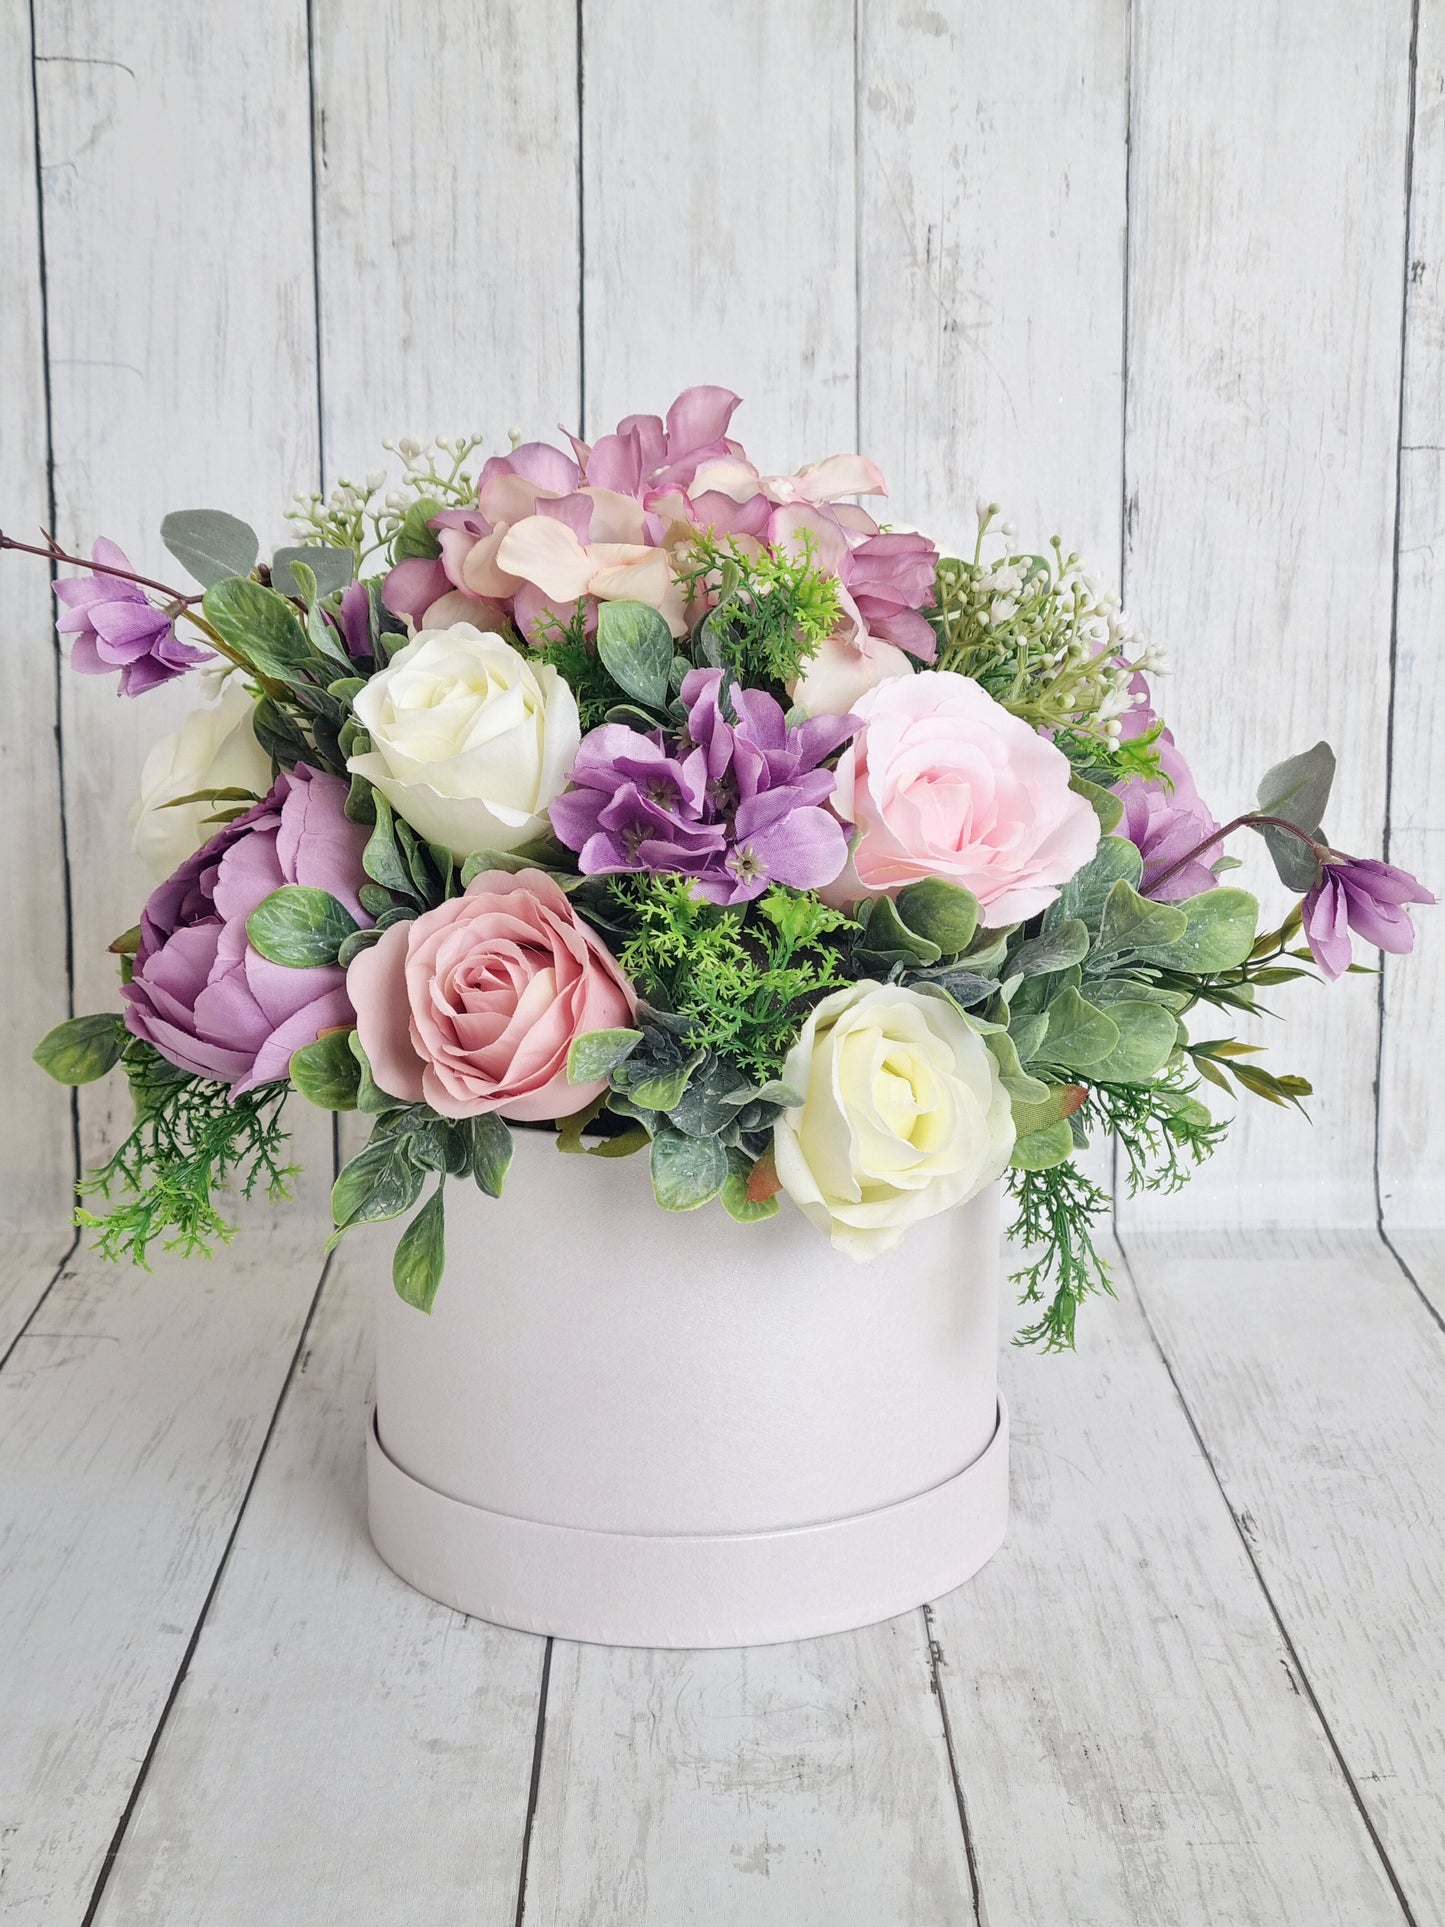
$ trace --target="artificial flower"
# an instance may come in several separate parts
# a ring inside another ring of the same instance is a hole
[[[1352,959],[1351,930],[1381,951],[1404,955],[1413,948],[1414,929],[1405,904],[1433,904],[1436,898],[1409,873],[1382,861],[1339,856],[1333,853],[1322,863],[1319,877],[1302,902],[1303,929],[1311,954],[1328,979],[1335,980],[1349,968]]]
[[[361,1041],[378,1087],[404,1102],[425,1102],[444,1117],[464,1118],[492,1111],[517,1120],[550,1120],[580,1110],[606,1089],[605,1080],[572,1084],[566,1074],[571,1043],[588,1032],[628,1025],[637,1008],[633,991],[601,939],[577,917],[561,887],[541,871],[481,873],[463,894],[410,921],[396,923],[351,962],[347,978]]]
[[[991,1052],[948,998],[864,979],[823,998],[809,1014],[782,1068],[782,1080],[803,1096],[803,1103],[785,1112],[774,1128],[774,1162],[783,1189],[839,1250],[860,1261],[896,1246],[909,1225],[967,1201],[1004,1173],[1015,1138],[1010,1103]]]
[[[1168,729],[1163,731],[1156,744],[1161,775],[1158,779],[1130,778],[1114,790],[1125,808],[1119,831],[1137,846],[1143,860],[1142,893],[1166,901],[1186,899],[1215,887],[1218,879],[1209,864],[1207,850],[1175,870],[1176,863],[1217,836],[1221,828],[1199,794],[1189,767]]]
[[[80,673],[103,675],[119,670],[119,693],[134,698],[210,659],[210,653],[182,641],[176,633],[173,617],[151,603],[138,583],[104,572],[108,569],[130,570],[131,566],[122,549],[104,537],[93,544],[92,557],[98,568],[92,576],[59,579],[52,585],[63,610],[56,622],[57,632],[74,636],[70,665]]]
[[[140,794],[128,817],[133,849],[156,879],[168,878],[214,831],[207,820],[226,804],[206,799],[206,791],[241,790],[258,799],[272,787],[272,759],[257,741],[253,726],[255,703],[238,674],[225,677],[216,701],[190,712],[178,730],[162,738],[150,751],[142,768]]]
[[[914,881],[935,876],[972,890],[993,926],[1024,920],[1041,912],[1094,853],[1099,839],[1099,820],[1089,803],[1070,788],[1070,766],[1063,752],[997,703],[976,681],[948,672],[927,671],[882,682],[861,696],[854,707],[862,727],[839,761],[833,808],[857,830],[849,866],[822,894],[829,902],[845,906],[859,896],[889,894]]]
[[[775,882],[811,890],[837,876],[847,858],[846,838],[836,818],[823,807],[834,788],[833,774],[819,766],[853,733],[853,717],[828,717],[789,728],[781,706],[764,691],[730,686],[731,719],[722,711],[720,670],[695,668],[682,680],[681,697],[689,712],[682,739],[671,744],[661,731],[643,733],[621,725],[604,725],[584,738],[572,771],[573,787],[553,804],[549,815],[557,836],[577,853],[583,874],[628,871],[682,874],[694,878],[700,895],[716,903],[747,902]]]
[[[461,623],[443,630],[422,630],[356,693],[353,708],[370,735],[371,749],[348,759],[348,770],[371,781],[403,819],[428,840],[443,845],[459,858],[478,850],[510,850],[546,828],[546,807],[561,793],[581,736],[577,705],[571,688],[555,669],[523,654],[499,636]]]
[[[370,832],[345,816],[346,783],[300,764],[278,778],[263,801],[225,827],[152,892],[142,915],[132,981],[124,989],[126,1027],[184,1070],[230,1085],[237,1094],[286,1076],[291,1056],[325,1030],[347,1024],[352,1015],[343,969],[333,965],[297,969],[264,959],[248,942],[246,920],[265,898],[287,883],[321,888],[337,898],[362,928],[372,923],[356,894],[365,877],[360,858]]]

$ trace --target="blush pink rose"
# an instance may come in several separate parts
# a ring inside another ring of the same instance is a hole
[[[460,1118],[491,1112],[522,1121],[550,1120],[578,1111],[603,1091],[606,1081],[572,1085],[565,1074],[569,1047],[583,1033],[629,1025],[636,1010],[636,997],[608,949],[575,914],[563,890],[541,871],[483,872],[462,895],[415,919],[394,924],[348,967],[347,988],[356,1010],[359,1035],[378,1087],[401,1100],[426,1103],[443,1117]]]
[[[1069,788],[1070,765],[1063,752],[996,702],[977,682],[952,672],[929,671],[883,681],[856,699],[852,710],[864,724],[839,762],[832,807],[858,831],[849,866],[821,895],[837,906],[864,896],[890,894],[915,881],[936,876],[972,890],[991,926],[1026,920],[1053,903],[1062,885],[1091,859],[1099,839],[1099,820],[1088,802]]]

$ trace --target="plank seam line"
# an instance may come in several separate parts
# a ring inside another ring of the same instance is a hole
[[[29,0],[30,67],[36,208],[37,275],[40,310],[42,405],[44,418],[46,511],[51,534],[57,532],[57,503],[47,238],[40,106],[38,36],[35,0]],[[53,602],[50,613],[54,730],[59,823],[67,1016],[75,1016],[75,953],[74,898],[67,802],[66,761],[63,722],[63,661]],[[73,1087],[68,1098],[73,1172],[72,1191],[76,1196],[82,1173],[79,1088]],[[52,585],[59,572],[53,560],[47,567]],[[66,1256],[66,1262],[78,1243],[78,1234]]]
[[[319,179],[321,163],[317,98],[313,0],[306,0],[305,12],[310,210],[312,231],[312,276],[318,483],[324,494],[326,487],[326,468],[324,378],[322,351],[322,284],[319,238]]]
[[[80,1927],[92,1927],[129,1826],[218,1593],[281,1414],[304,1352],[321,1296],[332,1269],[334,1254],[328,1254],[322,1267],[231,1528],[175,1676],[157,1720],[129,1796],[107,1848]]]
[[[985,1927],[975,1847],[954,1743],[950,1718],[940,1675],[942,1660],[941,1649],[935,1635],[932,1604],[926,1603],[921,1608],[929,1662],[931,1685],[939,1709],[946,1752],[964,1844],[970,1884],[973,1915],[976,1927]]]
[[[853,169],[854,319],[854,448],[863,450],[863,321],[864,311],[863,104],[862,99],[866,0],[853,0],[853,121],[854,161]]]
[[[584,439],[588,431],[587,408],[586,306],[585,144],[585,92],[584,79],[585,49],[584,0],[576,0],[575,18],[576,101],[577,123],[576,199],[578,266],[577,326],[578,332],[578,435]]]
[[[1411,305],[1410,290],[1414,189],[1414,160],[1417,123],[1419,0],[1412,0],[1409,52],[1399,347],[1394,513],[1393,517],[1385,747],[1386,771],[1382,856],[1389,862],[1393,832],[1395,725],[1398,678],[1399,622],[1407,373]],[[1380,1237],[1396,1258],[1409,1281],[1443,1329],[1445,1324],[1389,1241],[1385,1226],[1382,1164],[1388,959],[1382,954],[1376,992],[1377,1039],[1375,1059],[1373,1169],[1376,1221]]]
[[[1116,1239],[1125,1274],[1131,1285],[1146,1328],[1198,1448],[1221,1497],[1303,1693],[1310,1706],[1342,1776],[1408,1927],[1420,1927],[1405,1891],[1353,1775],[1250,1542],[1176,1374],[1161,1337],[1151,1317],[1124,1241]]]
[[[80,1242],[80,1231],[78,1226],[72,1234],[69,1245],[55,1266],[53,1272],[37,1300],[0,1358],[0,1373],[5,1368],[22,1339],[27,1336],[34,1321],[45,1304],[54,1288],[66,1271],[75,1255]]]
[[[546,1718],[554,1640],[548,1635],[545,1644],[539,1690],[538,1709],[530,1774],[528,1801],[523,1832],[514,1927],[522,1927],[525,1911],[531,1844],[539,1796],[544,1753]]]
[[[1382,1222],[1379,1227],[1379,1234],[1382,1243],[1430,1317],[1441,1331],[1445,1333],[1445,1317],[1422,1287],[1410,1264],[1396,1248]]]

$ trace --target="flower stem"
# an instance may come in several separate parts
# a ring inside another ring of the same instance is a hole
[[[1249,811],[1241,814],[1186,853],[1159,875],[1150,881],[1145,894],[1152,894],[1206,851],[1228,838],[1233,832],[1242,827],[1273,827],[1289,833],[1308,845],[1322,862],[1332,854],[1327,848],[1287,819],[1258,811]]]
[[[29,544],[0,532],[0,550],[12,550],[36,555],[49,560],[79,567],[95,573],[129,581],[141,586],[152,588],[173,602],[183,606],[201,602],[202,595],[187,595],[153,578],[71,554],[63,550],[53,536],[41,529],[46,538],[46,547]]]

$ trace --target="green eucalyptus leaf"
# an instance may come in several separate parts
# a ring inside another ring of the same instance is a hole
[[[906,925],[894,901],[885,895],[861,902],[854,911],[862,931],[855,948],[862,954],[889,963],[898,962],[927,966],[938,962],[943,954],[939,946],[926,936]]]
[[[1082,920],[1073,918],[1061,922],[1034,938],[1023,943],[1008,960],[1009,973],[1025,977],[1049,974],[1083,962],[1089,951],[1089,930]]]
[[[615,1067],[626,1059],[642,1040],[642,1031],[629,1028],[614,1028],[585,1033],[577,1037],[570,1047],[567,1060],[567,1076],[570,1083],[581,1084],[607,1078]]]
[[[694,1056],[681,1063],[628,1082],[624,1092],[634,1105],[643,1110],[671,1112],[681,1100],[700,1057]]]
[[[341,968],[347,968],[361,952],[375,944],[383,933],[381,927],[373,926],[367,928],[359,929],[343,941],[338,950],[336,961]]]
[[[318,597],[323,598],[348,586],[355,574],[355,555],[351,549],[319,544],[283,547],[275,551],[271,564],[272,582],[285,595],[298,595],[309,605]],[[308,593],[298,572],[302,567],[310,572],[313,582]]]
[[[1151,1083],[1164,1068],[1177,1046],[1178,1026],[1174,1015],[1160,1004],[1146,1000],[1126,1000],[1110,1004],[1107,1013],[1118,1029],[1119,1039],[1111,1053],[1093,1066],[1090,1074],[1093,1081],[1133,1085]]]
[[[1091,930],[1096,928],[1111,889],[1121,878],[1137,889],[1142,878],[1142,859],[1136,846],[1126,839],[1109,836],[1102,838],[1091,861],[1063,886],[1060,895],[1045,914],[1044,928],[1051,931],[1063,922],[1076,918],[1082,919]]]
[[[397,838],[395,813],[380,792],[374,792],[375,827],[362,855],[362,865],[368,876],[389,891],[410,897],[415,895],[413,880]]]
[[[435,1191],[405,1229],[395,1251],[393,1263],[393,1281],[398,1296],[405,1302],[426,1313],[430,1313],[443,1275],[445,1258],[444,1185],[443,1179]]]
[[[1038,1102],[1012,1100],[1011,1109],[1018,1138],[1028,1137],[1074,1115],[1085,1102],[1087,1093],[1082,1086],[1074,1084],[1048,1085],[1046,1096]]]
[[[1042,1061],[1070,1070],[1087,1071],[1110,1056],[1119,1041],[1119,1029],[1109,1015],[1089,1003],[1073,988],[1065,988],[1049,1007],[1045,1038],[1035,1054]]]
[[[413,1156],[406,1135],[373,1137],[366,1147],[344,1166],[332,1188],[332,1215],[338,1231],[360,1224],[380,1222],[400,1216],[416,1202],[423,1184],[423,1169]]]
[[[106,1075],[120,1060],[128,1036],[121,1015],[111,1012],[73,1018],[52,1029],[32,1051],[33,1060],[56,1081],[69,1086],[83,1085]]]
[[[200,509],[174,512],[164,518],[160,531],[163,544],[204,589],[232,577],[247,577],[255,567],[259,553],[259,539],[248,523],[220,510]]]
[[[377,1116],[397,1109],[404,1101],[383,1090],[375,1083],[367,1056],[356,1031],[351,1031],[347,1040],[360,1069],[360,1079],[357,1092],[357,1109],[364,1114]]]
[[[1189,974],[1209,974],[1233,969],[1245,962],[1254,943],[1258,924],[1258,901],[1250,892],[1230,887],[1215,888],[1170,906],[1184,913],[1185,929],[1171,944],[1139,949],[1139,960]]]
[[[1021,1062],[1026,1063],[1038,1053],[1048,1029],[1048,1017],[1046,1012],[1032,1012],[1011,1011],[1007,1033],[1017,1050]]]
[[[393,557],[396,562],[411,559],[435,560],[441,554],[438,534],[427,526],[432,517],[441,512],[444,505],[433,498],[422,498],[410,504],[393,541]]]
[[[250,914],[245,925],[250,943],[262,956],[278,964],[295,968],[308,968],[335,963],[342,943],[359,929],[351,913],[330,893],[312,886],[284,885],[262,901]]]
[[[1167,948],[1185,935],[1188,916],[1177,904],[1152,901],[1142,896],[1126,880],[1120,879],[1111,889],[1103,907],[1098,930],[1089,958],[1090,969]]]
[[[754,1161],[741,1151],[733,1149],[727,1152],[727,1174],[721,1189],[721,1200],[729,1215],[740,1224],[757,1222],[776,1216],[780,1207],[777,1194],[758,1201],[750,1201],[746,1195]]]
[[[348,1111],[356,1109],[361,1077],[360,1067],[351,1047],[352,1030],[338,1030],[327,1033],[293,1053],[289,1065],[290,1082],[303,1097],[316,1106],[330,1111]]]
[[[1027,1073],[1023,1068],[1014,1042],[1009,1032],[995,1031],[985,1035],[984,1041],[996,1060],[1001,1084],[1013,1102],[1044,1102],[1049,1087],[1041,1080]]]
[[[1062,1163],[1074,1154],[1075,1144],[1070,1119],[1063,1118],[1032,1134],[1017,1138],[1010,1159],[1011,1168],[1027,1171],[1041,1171]]]
[[[1265,813],[1281,817],[1312,837],[1318,834],[1330,798],[1335,772],[1335,757],[1328,742],[1321,740],[1308,750],[1274,765],[1263,777],[1257,791],[1258,807]]]
[[[715,1137],[690,1137],[665,1125],[654,1138],[651,1151],[651,1173],[656,1202],[665,1210],[680,1212],[698,1208],[718,1194],[727,1178],[729,1170],[728,1153]]]
[[[896,911],[904,926],[933,946],[941,957],[955,957],[967,949],[978,927],[980,910],[977,898],[967,889],[938,878],[929,878],[903,887],[895,901]]]
[[[501,1196],[505,1179],[515,1149],[511,1131],[504,1121],[494,1113],[485,1113],[472,1119],[471,1169],[475,1184],[486,1194],[495,1198]]]
[[[292,604],[278,592],[249,579],[228,579],[208,587],[202,601],[206,619],[226,643],[261,676],[292,683],[318,661]]]
[[[651,710],[662,709],[667,702],[674,644],[668,625],[653,607],[634,601],[603,601],[598,608],[597,652],[605,668],[623,692]]]
[[[1123,816],[1124,807],[1120,798],[1111,791],[1075,774],[1070,781],[1070,789],[1088,801],[1099,819],[1101,831],[1104,835],[1109,835],[1117,828]]]

